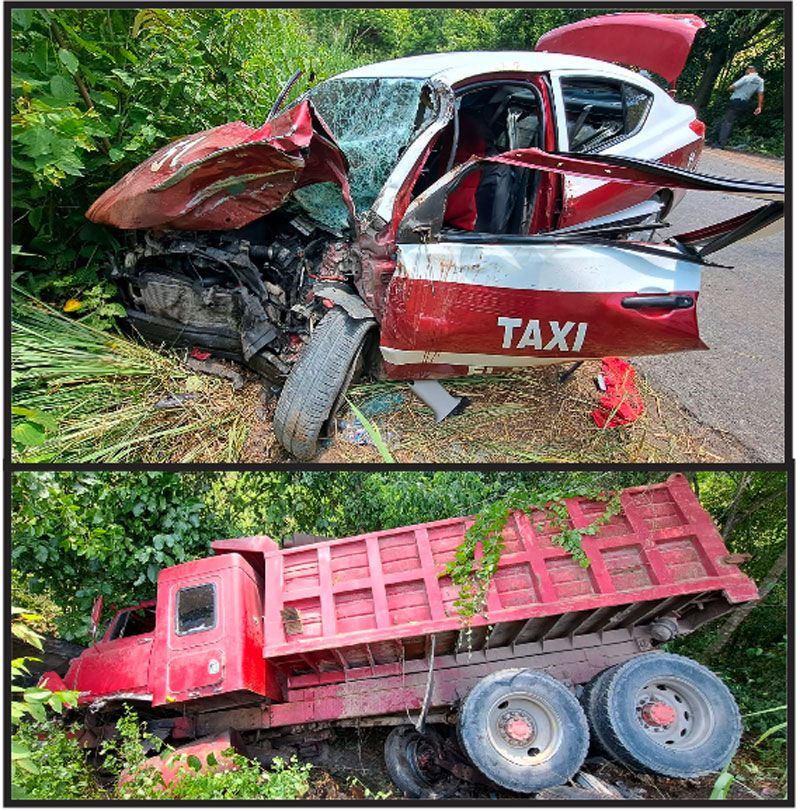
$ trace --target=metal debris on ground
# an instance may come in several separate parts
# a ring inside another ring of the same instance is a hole
[[[193,371],[194,371],[230,380],[234,390],[239,391],[244,385],[244,376],[240,373],[219,361],[209,360],[199,360],[191,356],[186,362],[186,366]]]
[[[186,403],[197,399],[198,394],[192,393],[181,393],[179,394],[171,394],[155,403],[154,408],[158,410],[179,408],[183,407]]]

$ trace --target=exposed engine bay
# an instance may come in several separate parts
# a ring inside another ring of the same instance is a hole
[[[111,277],[118,284],[132,325],[145,339],[169,346],[199,347],[212,350],[215,355],[242,362],[271,381],[282,382],[317,323],[333,302],[322,294],[354,294],[349,245],[301,213],[284,210],[271,213],[242,228],[228,231],[130,231],[131,245],[114,264]]]

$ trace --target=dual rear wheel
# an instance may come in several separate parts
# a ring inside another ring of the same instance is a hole
[[[566,784],[580,770],[591,743],[599,752],[638,773],[647,772],[680,778],[693,778],[717,772],[726,766],[738,747],[742,727],[738,708],[728,689],[716,675],[693,660],[670,654],[644,654],[602,672],[584,688],[580,703],[569,689],[545,673],[525,669],[497,671],[482,679],[472,689],[460,709],[456,732],[462,756],[492,783],[517,793],[532,794]],[[445,738],[437,732],[426,739],[410,727],[398,727],[390,734],[385,751],[388,772],[397,786],[411,797],[434,799],[453,795],[460,782],[438,762]]]

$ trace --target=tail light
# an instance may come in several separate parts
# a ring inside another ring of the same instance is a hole
[[[706,126],[700,119],[695,119],[689,124],[689,128],[697,135],[702,138],[706,137],[705,136],[706,130]]]

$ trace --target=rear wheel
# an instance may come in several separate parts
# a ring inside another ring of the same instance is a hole
[[[443,799],[453,796],[461,781],[438,765],[438,756],[444,743],[441,737],[435,730],[428,728],[424,734],[419,733],[414,726],[404,725],[392,729],[385,742],[384,755],[387,771],[394,784],[407,796],[419,799]]]
[[[737,749],[741,733],[741,720],[737,705],[727,687],[714,673],[691,659],[671,654],[653,653],[636,657],[601,674],[593,689],[586,693],[584,703],[594,740],[609,756],[636,771],[648,771],[672,777],[691,778],[718,772],[728,763]]]
[[[458,724],[459,738],[465,754],[484,775],[500,786],[519,793],[533,793],[565,783],[579,770],[588,751],[589,733],[586,719],[578,701],[564,686],[546,674],[530,670],[507,670],[494,673],[480,681],[469,694],[461,709]]]
[[[287,379],[278,402],[273,424],[278,441],[299,460],[310,460],[317,454],[320,436],[325,434],[362,359],[362,351],[369,332],[376,324],[370,320],[355,320],[342,309],[333,308],[320,322]]]

